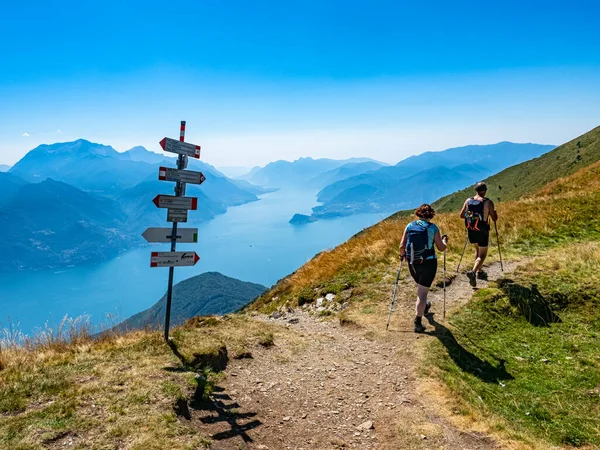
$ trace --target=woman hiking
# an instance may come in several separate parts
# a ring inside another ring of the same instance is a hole
[[[422,323],[422,317],[429,314],[430,304],[427,300],[428,293],[436,274],[437,268],[437,260],[434,243],[440,252],[446,250],[448,239],[446,235],[440,237],[440,229],[430,221],[436,215],[434,210],[429,204],[423,204],[414,212],[418,219],[409,223],[406,227],[400,245],[400,257],[407,260],[410,273],[417,285],[416,315],[414,322],[414,331],[418,333],[425,331],[425,327]]]

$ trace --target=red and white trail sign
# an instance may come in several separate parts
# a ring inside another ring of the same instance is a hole
[[[199,159],[200,157],[200,151],[201,147],[196,145],[173,139],[165,137],[160,142],[161,147],[165,151]]]
[[[206,179],[204,175],[200,172],[184,170],[180,170],[173,168],[169,168],[160,166],[159,169],[159,180],[168,181],[181,182],[189,184],[202,184]]]
[[[163,195],[157,195],[153,200],[153,202],[157,207],[162,208],[178,209],[193,210],[197,210],[197,198],[193,197],[186,197]]]
[[[151,252],[151,258],[150,267],[164,267],[187,266],[194,266],[200,259],[196,252]]]

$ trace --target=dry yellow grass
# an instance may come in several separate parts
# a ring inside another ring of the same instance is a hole
[[[3,368],[0,372],[0,449],[44,448],[50,446],[87,449],[119,448],[144,449],[179,449],[206,448],[211,443],[190,421],[178,420],[174,406],[180,398],[186,400],[206,391],[205,377],[215,377],[202,367],[183,364],[164,343],[161,332],[138,331],[122,335],[113,335],[100,340],[86,339],[83,335],[74,343],[56,342],[49,344],[4,348],[2,352]],[[297,344],[285,329],[243,316],[235,315],[230,317],[196,320],[174,330],[176,346],[186,362],[213,361],[200,358],[226,346],[230,358],[238,357],[264,347],[266,342],[283,342],[292,349]]]

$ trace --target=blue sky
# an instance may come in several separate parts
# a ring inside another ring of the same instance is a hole
[[[188,120],[187,140],[203,146],[203,159],[217,165],[251,165],[302,156],[331,157],[369,156],[393,163],[411,154],[461,145],[506,140],[560,144],[600,124],[600,5],[593,1],[537,2],[432,1],[426,2],[277,1],[103,2],[82,0],[77,2],[14,2],[3,5],[0,35],[0,163],[13,163],[38,144],[72,140],[81,137],[123,150],[139,144],[158,152],[158,141],[165,136],[177,137],[179,120]]]

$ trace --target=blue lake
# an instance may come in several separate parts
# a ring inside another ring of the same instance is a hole
[[[204,272],[217,271],[229,276],[270,286],[305,263],[320,251],[336,246],[361,230],[385,218],[388,214],[365,214],[316,222],[300,226],[292,226],[288,222],[294,213],[308,213],[316,204],[315,193],[283,190],[261,196],[260,201],[232,208],[213,220],[199,225],[199,244],[178,245],[178,250],[195,250],[201,258],[195,267],[175,268],[175,282]],[[166,291],[168,269],[149,267],[150,251],[169,250],[168,244],[156,244],[149,247],[129,251],[114,259],[101,264],[70,269],[30,272],[1,273],[0,286],[0,327],[7,325],[8,319],[25,333],[29,333],[48,322],[55,326],[66,315],[73,317],[89,313],[93,324],[97,325],[124,319],[153,305]],[[109,313],[114,319],[107,319]]]

